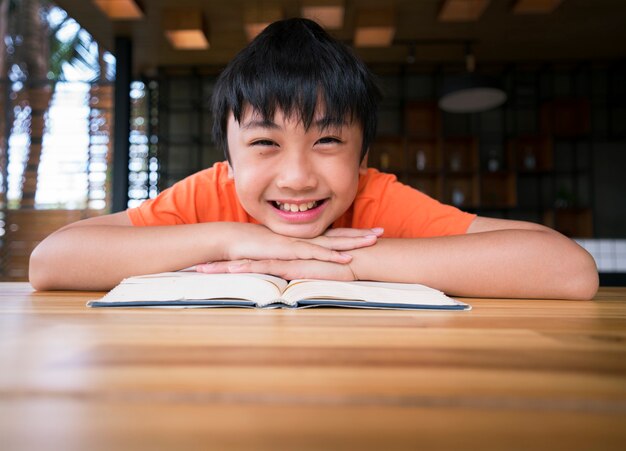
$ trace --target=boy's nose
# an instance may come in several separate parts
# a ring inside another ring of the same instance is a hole
[[[317,178],[315,174],[313,166],[305,154],[303,150],[296,150],[292,152],[287,152],[278,166],[277,170],[276,185],[282,189],[290,189],[296,191],[302,191],[314,189],[317,185]]]

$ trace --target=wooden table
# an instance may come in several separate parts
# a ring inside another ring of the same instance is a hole
[[[337,309],[285,310],[207,309],[86,309],[84,301],[96,297],[93,293],[71,292],[33,293],[28,284],[0,284],[0,450],[112,450],[207,449],[302,450],[473,449],[477,450],[558,449],[626,450],[626,288],[602,289],[594,302],[530,300],[467,300],[474,308],[471,312],[383,311]]]

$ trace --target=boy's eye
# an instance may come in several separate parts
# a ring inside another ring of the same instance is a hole
[[[332,137],[328,136],[330,137],[326,137],[320,138],[317,142],[317,143],[322,144],[328,144],[341,143],[341,142],[338,138]]]
[[[263,140],[258,140],[251,143],[251,145],[256,146],[274,146],[277,144],[273,141],[269,140]]]

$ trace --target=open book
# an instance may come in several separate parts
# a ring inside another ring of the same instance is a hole
[[[450,298],[440,291],[418,284],[372,282],[361,281],[349,282],[322,280],[294,280],[290,282],[277,277],[261,274],[206,274],[189,271],[180,271],[132,277],[124,280],[101,299],[89,301],[86,305],[93,307],[220,307],[302,308],[325,306],[388,309],[423,309],[468,310],[470,306]]]

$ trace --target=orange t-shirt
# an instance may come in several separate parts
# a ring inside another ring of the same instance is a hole
[[[352,206],[332,224],[334,228],[342,227],[363,228],[384,227],[384,237],[401,238],[429,237],[460,234],[464,234],[476,215],[463,212],[452,206],[442,204],[417,190],[399,182],[394,175],[383,173],[370,168],[365,175],[360,175],[357,194]],[[210,222],[238,222],[259,224],[242,207],[236,194],[234,181],[228,177],[228,168],[226,162],[218,162],[211,168],[203,170],[180,181],[170,188],[165,190],[156,198],[145,201],[138,207],[126,210],[134,226],[147,226],[188,224]]]

